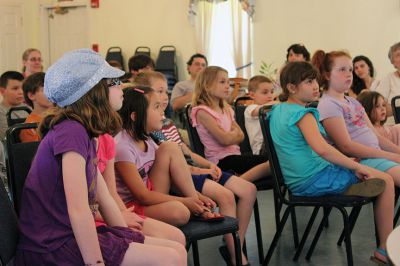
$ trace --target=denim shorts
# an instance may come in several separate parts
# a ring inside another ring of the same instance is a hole
[[[360,162],[360,164],[362,164],[378,170],[384,172],[385,172],[392,168],[393,167],[398,166],[400,165],[392,161],[382,158],[368,158],[366,159],[362,159]]]
[[[212,181],[212,176],[210,175],[192,175],[192,179],[196,190],[197,191],[201,193],[206,179],[211,179]],[[221,177],[220,178],[218,182],[220,185],[224,186],[226,182],[233,174],[226,172],[222,171]]]
[[[351,170],[335,165],[329,165],[309,179],[309,180],[299,187],[295,189],[291,189],[292,195],[301,196],[318,196],[340,194],[346,191],[349,186],[358,182],[358,178]]]

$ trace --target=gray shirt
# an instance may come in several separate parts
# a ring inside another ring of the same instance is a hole
[[[195,82],[191,80],[184,80],[186,81],[181,81],[175,84],[175,85],[173,88],[171,96],[171,104],[173,103],[176,98],[183,96],[190,92],[193,92],[195,86]]]

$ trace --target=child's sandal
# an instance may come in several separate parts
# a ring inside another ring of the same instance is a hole
[[[375,262],[378,265],[386,265],[388,264],[387,261],[383,261],[383,260],[378,258],[374,255],[370,257],[371,261]],[[387,254],[385,250],[381,248],[377,248],[376,251],[378,253],[381,255],[387,260]]]

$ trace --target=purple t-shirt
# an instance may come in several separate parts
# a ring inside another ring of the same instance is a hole
[[[151,183],[149,179],[148,174],[154,162],[155,158],[155,153],[158,147],[154,141],[149,137],[145,142],[148,150],[144,151],[140,150],[128,133],[124,130],[123,130],[115,136],[116,147],[116,151],[115,162],[121,162],[121,161],[133,163],[136,167],[144,182],[148,189],[151,189]],[[116,170],[116,177],[117,191],[124,203],[132,202],[136,201],[130,190],[126,185],[119,173]]]
[[[373,131],[369,128],[366,120],[365,119],[365,111],[362,105],[355,99],[351,97],[345,96],[345,99],[341,100],[337,99],[324,93],[319,102],[318,106],[318,110],[320,114],[320,119],[321,123],[324,119],[335,117],[342,117],[344,120],[349,134],[352,140],[359,143],[372,148],[380,149],[379,142],[377,137]]]
[[[97,187],[96,176],[97,171],[96,158],[96,148],[95,141],[89,138],[86,130],[79,122],[72,120],[64,120],[52,128],[41,142],[27,177],[24,187],[19,221],[20,225],[20,232],[19,249],[42,253],[52,252],[74,237],[68,213],[62,175],[62,155],[67,152],[73,151],[81,155],[86,160],[86,174],[89,204],[94,204],[96,200],[96,191]]]

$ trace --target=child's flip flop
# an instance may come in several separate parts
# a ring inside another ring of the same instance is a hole
[[[215,216],[211,217],[206,215],[209,213],[215,214],[214,213],[216,212],[212,212],[209,208],[205,207],[204,208],[204,212],[200,214],[192,216],[192,220],[198,221],[209,222],[220,222],[224,220],[225,218],[223,215],[219,214],[219,216]]]
[[[373,255],[373,256],[370,257],[371,261],[375,262],[378,265],[385,265],[389,264],[387,262],[380,259]],[[377,248],[376,251],[381,255],[386,258],[387,258],[387,254],[386,251],[380,248]]]

